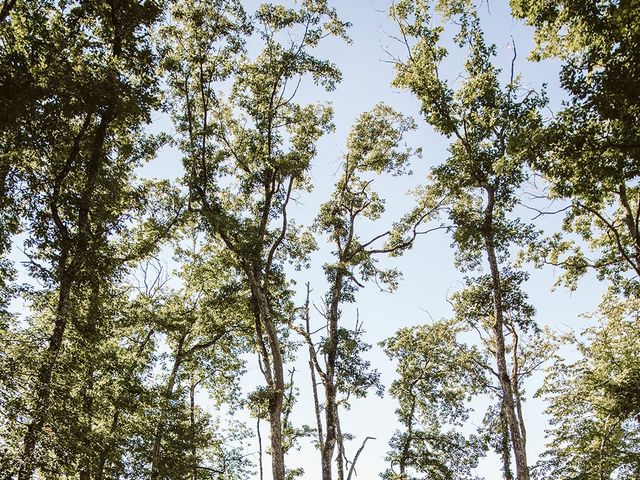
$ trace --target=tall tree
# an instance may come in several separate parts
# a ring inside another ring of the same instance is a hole
[[[477,347],[469,347],[458,341],[458,336],[466,330],[464,323],[454,320],[399,330],[392,338],[381,343],[387,355],[398,362],[397,371],[399,378],[393,381],[389,389],[390,394],[397,399],[399,405],[396,411],[402,431],[396,431],[390,442],[392,449],[387,458],[391,466],[382,476],[388,480],[476,478],[473,471],[487,448],[478,434],[464,435],[459,427],[467,420],[470,412],[468,404],[475,396],[486,393],[488,382],[484,356]]]
[[[287,327],[281,306],[288,293],[281,262],[300,255],[305,248],[298,240],[288,214],[290,200],[297,190],[310,187],[307,177],[309,163],[316,153],[315,142],[332,127],[330,108],[320,105],[302,106],[294,101],[305,76],[327,89],[333,89],[341,74],[331,62],[315,58],[311,52],[326,35],[344,36],[346,24],[340,21],[325,1],[303,1],[297,9],[267,4],[259,7],[253,18],[253,24],[264,47],[254,60],[239,54],[237,34],[247,30],[239,3],[217,2],[186,11],[181,23],[171,34],[169,52],[180,52],[183,46],[196,55],[171,55],[168,64],[170,81],[175,102],[174,115],[179,132],[192,210],[198,212],[207,231],[222,241],[239,266],[250,292],[255,331],[255,344],[268,393],[268,408],[273,479],[285,479],[283,427],[286,382],[280,329]],[[226,96],[217,90],[216,82],[226,78],[233,73],[231,92]]]
[[[491,329],[494,356],[515,463],[517,480],[528,480],[530,476],[527,459],[525,433],[519,412],[519,401],[516,383],[508,366],[508,349],[505,341],[510,305],[505,286],[512,275],[508,267],[510,247],[527,244],[532,238],[531,228],[508,216],[517,205],[517,189],[526,177],[526,169],[519,153],[529,131],[540,125],[538,109],[545,101],[533,92],[521,93],[512,68],[509,82],[504,86],[500,86],[499,71],[492,63],[496,48],[486,43],[472,2],[461,0],[435,2],[443,20],[454,19],[461,28],[455,38],[457,46],[468,51],[468,58],[464,66],[465,76],[456,92],[440,74],[440,64],[448,52],[439,42],[443,28],[432,25],[432,3],[424,1],[401,1],[392,7],[391,14],[398,24],[408,53],[407,60],[398,62],[394,84],[411,90],[418,98],[425,118],[437,131],[452,139],[449,158],[432,172],[434,187],[447,203],[450,218],[453,224],[458,266],[467,271],[487,266],[490,276],[476,279],[486,286],[491,297]]]
[[[513,13],[535,28],[536,46],[530,57],[538,61],[548,58],[561,59],[560,84],[570,96],[552,120],[534,132],[528,154],[532,167],[541,173],[549,185],[549,197],[563,201],[565,216],[562,233],[546,239],[531,250],[540,264],[560,265],[565,273],[562,279],[570,288],[577,288],[577,280],[591,268],[610,284],[598,314],[604,318],[602,326],[586,331],[587,341],[576,342],[583,358],[575,364],[559,363],[547,383],[546,390],[550,397],[553,420],[548,464],[559,478],[606,478],[637,475],[633,457],[623,458],[630,452],[625,441],[638,435],[629,426],[631,411],[610,411],[608,405],[634,405],[636,394],[633,388],[611,390],[621,376],[632,375],[635,367],[625,340],[633,337],[633,310],[639,296],[640,254],[640,192],[638,188],[640,149],[640,132],[638,125],[640,102],[637,86],[640,77],[638,45],[640,38],[639,4],[636,0],[624,1],[549,2],[511,0]],[[569,369],[567,384],[586,395],[583,400],[563,388],[559,374],[563,366]],[[575,435],[576,448],[569,447],[569,421],[580,433]]]
[[[18,477],[30,479],[42,456],[37,451],[52,401],[52,386],[68,327],[97,280],[111,278],[125,264],[112,239],[125,229],[127,218],[140,202],[139,193],[130,180],[134,168],[154,151],[157,142],[142,139],[141,127],[149,118],[150,110],[157,105],[157,79],[154,74],[154,62],[149,34],[161,13],[160,2],[131,3],[111,2],[102,3],[37,1],[33,2],[14,2],[8,18],[1,25],[3,35],[12,41],[3,44],[3,57],[18,73],[5,87],[27,87],[13,101],[3,120],[2,136],[7,139],[11,154],[3,153],[3,162],[20,157],[22,176],[28,190],[29,203],[25,221],[29,236],[26,245],[30,258],[31,275],[46,285],[52,311],[48,337],[37,361],[32,404],[28,410]]]
[[[508,379],[512,387],[514,415],[524,442],[526,445],[527,432],[523,406],[525,399],[525,381],[553,358],[557,347],[557,342],[553,335],[546,330],[540,330],[534,322],[535,311],[529,303],[522,286],[529,276],[525,273],[506,268],[501,271],[501,291],[504,304],[504,348]],[[491,275],[483,275],[478,277],[465,279],[466,288],[452,295],[451,303],[454,310],[457,328],[468,336],[476,335],[476,344],[486,358],[496,357],[495,314]],[[514,453],[510,445],[511,441],[508,407],[508,400],[505,396],[501,381],[499,368],[492,366],[492,362],[484,360],[480,362],[476,360],[475,365],[482,368],[489,379],[486,386],[486,390],[493,402],[486,412],[481,430],[488,438],[489,444],[502,459],[503,479],[508,480],[513,478],[511,461]]]
[[[579,358],[573,362],[558,360],[549,371],[541,392],[550,403],[547,412],[550,416],[550,441],[540,466],[545,476],[561,479],[634,479],[640,477],[640,454],[637,448],[640,437],[640,405],[639,399],[640,371],[640,330],[637,300],[620,299],[610,294],[602,303],[596,315],[602,319],[597,326],[587,329],[581,336],[572,338],[572,343],[579,351]]]
[[[611,279],[614,289],[637,298],[639,285],[637,279],[640,274],[640,196],[638,188],[640,149],[640,97],[637,87],[640,77],[640,55],[637,46],[640,41],[640,24],[637,13],[640,3],[636,0],[614,1],[556,2],[511,0],[513,13],[535,28],[536,47],[530,56],[534,59],[555,58],[562,60],[560,83],[570,96],[550,122],[533,133],[529,152],[531,165],[550,183],[550,197],[568,202],[564,228],[579,235],[593,250],[587,254],[566,238],[556,236],[548,240],[538,254],[540,261],[564,266],[569,286],[575,287],[575,280],[592,267],[602,276]]]
[[[340,396],[363,396],[370,387],[379,387],[377,373],[368,371],[368,363],[360,359],[360,352],[369,347],[361,341],[360,325],[353,331],[341,325],[341,306],[346,302],[355,302],[355,292],[368,280],[374,280],[393,289],[396,284],[398,271],[380,268],[375,257],[384,254],[398,254],[411,246],[417,235],[425,232],[419,231],[420,224],[433,212],[425,204],[420,212],[412,212],[412,222],[400,222],[385,231],[367,238],[362,239],[363,222],[380,220],[384,210],[383,201],[373,189],[371,175],[399,175],[407,172],[409,162],[416,152],[402,144],[404,134],[415,127],[414,121],[379,103],[371,112],[364,113],[358,118],[349,135],[341,174],[331,198],[322,205],[315,223],[317,230],[328,235],[334,249],[335,261],[324,266],[330,288],[325,298],[324,319],[326,323],[326,332],[319,344],[315,344],[308,326],[296,329],[305,337],[308,344],[313,376],[318,375],[324,392],[324,400],[321,406],[316,400],[317,426],[323,480],[332,480],[332,462],[337,447],[336,463],[338,479],[344,479],[344,449],[339,418]],[[319,416],[321,408],[324,412],[324,426]]]
[[[158,385],[152,426],[145,441],[148,446],[149,479],[183,478],[186,472],[200,479],[202,472],[220,470],[225,474],[226,466],[239,463],[233,458],[218,458],[213,466],[202,463],[207,440],[213,442],[213,434],[202,414],[198,423],[195,396],[197,389],[209,395],[218,406],[224,402],[233,406],[239,396],[238,381],[245,365],[241,357],[246,350],[251,331],[250,315],[247,308],[246,291],[239,285],[235,269],[230,268],[215,244],[199,244],[196,239],[191,250],[177,248],[182,265],[179,277],[183,284],[179,290],[167,293],[162,306],[156,313],[160,331],[165,334],[166,343],[170,350],[170,362],[162,383]]]
[[[494,319],[490,277],[485,276],[478,279],[467,279],[467,288],[453,295],[451,301],[455,314],[453,318],[418,327],[402,329],[382,344],[390,358],[398,361],[397,373],[400,377],[391,384],[390,392],[398,401],[397,415],[404,430],[395,433],[390,443],[392,449],[389,454],[390,467],[384,474],[387,479],[405,480],[416,478],[475,478],[474,468],[490,446],[501,456],[504,480],[513,479],[508,419],[505,412],[506,403],[496,368],[491,365],[496,350],[493,329]],[[514,390],[515,413],[522,432],[526,434],[522,405],[525,381],[555,354],[556,341],[546,333],[538,331],[532,324],[533,309],[527,304],[517,281],[512,278],[503,278],[503,294],[508,308],[505,313],[505,337],[511,340],[505,347],[509,369],[509,378]],[[491,401],[483,420],[475,429],[466,421],[471,412],[470,403]]]

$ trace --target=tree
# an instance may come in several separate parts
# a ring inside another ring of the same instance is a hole
[[[512,387],[514,413],[520,432],[525,443],[527,434],[523,406],[525,399],[525,381],[554,357],[558,343],[556,337],[547,329],[541,330],[534,322],[535,312],[522,288],[523,283],[529,278],[526,273],[505,268],[501,273],[501,288],[504,305],[504,322],[505,342],[504,349],[508,378]],[[462,331],[476,336],[476,343],[485,359],[496,356],[495,322],[491,275],[483,275],[478,277],[465,279],[466,288],[452,295],[451,304],[455,314],[454,318],[458,325],[463,325]],[[512,453],[508,412],[508,402],[504,395],[499,372],[489,361],[475,362],[492,381],[487,382],[486,391],[493,400],[485,415],[480,433],[486,437],[490,445],[501,458],[504,480],[513,479],[511,462]]]
[[[465,436],[459,430],[469,415],[468,403],[476,396],[486,392],[488,382],[484,355],[475,347],[469,347],[458,341],[457,336],[466,330],[464,325],[455,320],[436,322],[432,324],[399,330],[392,338],[385,340],[382,344],[387,355],[398,362],[397,367],[398,378],[392,382],[388,392],[400,403],[396,413],[403,430],[396,431],[390,442],[392,449],[387,458],[391,467],[381,476],[388,480],[398,480],[474,478],[473,471],[486,449],[481,437],[473,434]]]
[[[518,480],[529,480],[529,470],[526,454],[525,433],[518,411],[518,393],[508,367],[505,331],[510,304],[505,289],[510,273],[503,265],[509,260],[509,248],[516,245],[525,246],[532,238],[532,230],[516,219],[507,218],[517,205],[517,189],[526,177],[526,170],[520,152],[529,132],[540,125],[538,109],[546,100],[532,92],[521,93],[512,67],[510,81],[503,88],[498,79],[499,71],[492,63],[496,47],[487,45],[471,2],[463,1],[437,1],[437,8],[445,20],[454,18],[461,28],[455,38],[457,46],[468,50],[468,59],[464,67],[465,77],[457,91],[453,91],[447,82],[440,77],[439,66],[448,51],[438,43],[444,28],[432,26],[431,3],[423,1],[415,2],[401,1],[392,7],[391,14],[398,24],[409,59],[396,62],[397,74],[394,84],[411,90],[418,98],[425,118],[437,131],[454,140],[449,149],[450,157],[432,171],[435,193],[446,200],[450,219],[453,224],[458,266],[468,271],[481,268],[485,259],[490,275],[477,280],[486,285],[491,296],[491,329],[495,360],[515,462]]]
[[[404,430],[396,432],[390,444],[392,449],[388,456],[391,466],[384,474],[384,478],[399,480],[418,478],[475,478],[473,468],[491,446],[502,459],[503,478],[512,480],[510,434],[505,408],[506,404],[498,373],[490,360],[496,352],[493,330],[493,307],[490,275],[479,278],[467,279],[467,287],[451,296],[454,318],[417,327],[402,329],[383,343],[386,353],[397,362],[399,378],[391,384],[390,392],[399,402],[397,413]],[[555,354],[557,342],[549,332],[540,332],[532,323],[533,311],[513,277],[503,277],[504,302],[510,306],[505,313],[505,336],[512,341],[505,345],[510,383],[513,387],[515,411],[521,432],[526,433],[522,408],[525,381]],[[469,403],[475,400],[492,400],[482,422],[473,433],[466,436],[458,429],[463,425],[468,432],[470,425],[465,423],[470,412]]]
[[[609,294],[600,306],[598,314],[603,319],[599,325],[588,329],[579,337],[572,337],[572,343],[579,351],[579,359],[573,362],[558,361],[550,368],[544,385],[540,392],[550,402],[547,412],[551,418],[550,438],[549,447],[541,464],[545,476],[561,479],[582,479],[589,480],[638,478],[640,474],[640,454],[637,447],[640,436],[638,417],[640,410],[638,390],[640,383],[640,369],[639,334],[637,300],[621,300]]]
[[[287,323],[281,306],[287,303],[287,285],[282,268],[283,261],[303,255],[305,248],[288,216],[289,203],[296,190],[309,187],[307,176],[310,161],[315,155],[315,141],[331,129],[331,109],[321,105],[302,106],[294,101],[300,84],[306,76],[330,91],[340,78],[340,73],[330,62],[313,57],[311,51],[327,35],[344,36],[345,26],[325,1],[304,1],[298,9],[266,4],[259,7],[252,22],[264,47],[254,60],[238,54],[241,50],[235,35],[246,30],[239,3],[222,2],[223,10],[203,5],[204,11],[190,10],[195,16],[184,15],[181,25],[170,34],[170,52],[180,52],[183,45],[196,55],[169,55],[167,65],[174,103],[174,115],[183,153],[191,209],[199,214],[203,224],[209,233],[222,241],[229,254],[235,258],[250,292],[255,331],[255,343],[268,394],[268,412],[271,435],[272,472],[274,480],[283,480],[285,476],[283,436],[283,416],[286,385],[281,337]],[[226,96],[216,90],[216,82],[232,76],[231,92]],[[222,11],[222,16],[212,13]],[[195,27],[202,24],[208,28]]]
[[[8,18],[2,21],[3,48],[2,62],[9,67],[10,82],[3,86],[22,93],[12,98],[2,119],[1,134],[8,149],[2,152],[3,186],[18,178],[28,200],[24,221],[28,237],[26,244],[31,276],[46,286],[33,305],[44,309],[38,320],[49,323],[44,349],[37,349],[31,401],[23,415],[26,420],[18,478],[29,479],[44,457],[37,450],[50,415],[55,383],[69,328],[80,334],[81,326],[74,323],[86,306],[105,291],[105,282],[118,276],[133,251],[118,251],[121,243],[113,240],[125,234],[129,221],[145,203],[144,188],[133,183],[133,170],[156,150],[158,141],[142,136],[142,127],[148,120],[151,109],[157,106],[157,82],[149,33],[161,15],[160,3],[154,2],[140,4],[37,1],[33,2],[12,2]],[[3,191],[3,202],[9,196]]]
[[[239,395],[238,381],[245,366],[240,356],[246,351],[251,329],[245,291],[240,286],[234,272],[224,260],[222,250],[214,244],[201,244],[195,239],[191,250],[176,247],[182,266],[179,277],[182,282],[180,290],[167,293],[162,306],[157,311],[159,331],[165,334],[165,342],[169,346],[171,362],[163,383],[159,385],[155,396],[153,425],[145,442],[148,446],[149,479],[183,478],[187,472],[193,478],[200,478],[203,470],[226,472],[227,465],[238,464],[238,458],[219,458],[214,460],[220,465],[209,466],[203,463],[199,450],[206,450],[215,439],[205,415],[197,412],[195,398],[196,388],[204,386],[217,405],[224,402],[233,406]]]
[[[640,271],[639,198],[637,184],[640,153],[640,132],[637,125],[640,100],[636,86],[640,77],[638,45],[640,38],[640,24],[636,14],[639,4],[636,0],[624,1],[582,2],[562,1],[551,4],[547,2],[511,0],[513,14],[535,27],[536,47],[531,56],[535,60],[555,58],[564,61],[560,75],[560,83],[570,96],[549,124],[533,132],[528,154],[531,165],[549,182],[551,198],[567,201],[564,230],[578,234],[592,249],[593,256],[584,252],[568,239],[556,235],[543,244],[537,254],[539,262],[562,265],[566,270],[566,281],[575,289],[575,281],[590,268],[595,269],[600,277],[609,279],[616,290],[637,297]]]
[[[91,392],[91,432],[88,440],[86,432],[81,434],[87,449],[82,453],[87,457],[85,469],[89,477],[98,480],[117,477],[131,471],[126,452],[132,448],[133,439],[140,435],[144,411],[149,408],[151,397],[148,384],[152,371],[156,366],[155,357],[159,342],[158,335],[157,312],[160,306],[160,292],[166,280],[162,269],[155,270],[150,266],[158,264],[154,261],[145,261],[141,267],[144,272],[144,287],[136,286],[137,293],[128,298],[125,293],[134,287],[126,283],[120,287],[119,294],[110,297],[114,303],[110,315],[104,315],[112,328],[102,332],[86,349],[94,353],[88,363],[94,367],[92,374],[98,379]],[[73,452],[73,447],[69,444],[68,449]],[[68,476],[75,476],[72,470]]]
[[[638,297],[640,265],[638,173],[639,145],[638,115],[640,102],[636,86],[639,77],[637,44],[640,38],[640,30],[636,12],[639,5],[636,1],[572,2],[526,2],[512,0],[513,14],[535,28],[536,46],[530,57],[536,60],[555,58],[561,60],[560,84],[570,96],[553,119],[535,131],[528,152],[530,163],[549,184],[549,196],[566,204],[563,231],[533,247],[533,257],[541,264],[560,265],[564,270],[563,281],[571,288],[577,288],[577,280],[590,269],[595,270],[599,278],[609,280],[609,289],[599,310],[604,321],[601,327],[586,330],[587,341],[573,339],[583,358],[575,363],[559,362],[552,371],[543,390],[549,397],[553,425],[547,468],[559,478],[629,478],[637,473],[633,456],[625,457],[629,451],[627,440],[632,441],[637,434],[625,413],[610,412],[606,403],[625,403],[624,396],[618,398],[608,390],[608,385],[616,383],[621,372],[634,372],[634,363],[628,355],[626,340],[633,338],[633,309]],[[564,389],[563,380],[575,390]]]
[[[343,479],[345,454],[339,418],[339,403],[345,403],[349,396],[364,396],[370,387],[379,387],[377,372],[369,372],[369,364],[360,358],[360,352],[369,348],[360,338],[362,333],[358,324],[354,331],[341,326],[341,304],[355,302],[355,292],[364,285],[364,281],[373,280],[392,289],[396,286],[398,271],[378,268],[376,256],[383,254],[398,254],[410,247],[420,233],[419,226],[432,212],[425,204],[419,212],[412,212],[413,223],[407,226],[399,222],[387,231],[366,239],[361,238],[362,221],[379,221],[384,211],[383,201],[373,189],[371,174],[378,175],[386,174],[399,175],[407,171],[409,162],[416,153],[402,144],[404,134],[415,127],[414,121],[379,103],[372,111],[362,114],[355,123],[349,135],[341,174],[331,198],[321,206],[315,225],[316,230],[327,235],[334,246],[335,261],[324,266],[330,289],[325,298],[323,316],[326,322],[326,334],[316,346],[311,335],[308,316],[308,303],[306,307],[306,328],[296,328],[306,339],[309,350],[312,378],[315,387],[315,374],[319,377],[324,393],[324,400],[320,406],[316,394],[315,401],[319,449],[321,453],[322,479],[332,479],[332,461],[336,450],[337,479]],[[320,416],[320,409],[324,410],[324,426]],[[340,395],[345,396],[345,400],[339,401]]]

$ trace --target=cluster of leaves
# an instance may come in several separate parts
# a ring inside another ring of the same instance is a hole
[[[441,321],[428,325],[402,329],[392,338],[381,344],[388,356],[398,362],[397,372],[400,377],[390,385],[389,392],[398,400],[399,406],[396,412],[403,430],[396,432],[390,442],[392,450],[387,458],[391,466],[382,477],[389,480],[435,479],[460,478],[468,479],[475,478],[473,471],[486,450],[486,441],[479,435],[463,435],[458,429],[468,418],[470,410],[468,406],[473,397],[486,393],[488,382],[483,366],[487,360],[479,350],[459,342],[458,336],[465,328],[455,321]]]
[[[580,356],[577,361],[570,363],[560,360],[549,369],[547,381],[539,393],[547,398],[550,406],[552,442],[541,465],[546,475],[562,478],[633,478],[638,472],[639,453],[637,447],[640,435],[638,391],[640,376],[637,300],[622,302],[613,296],[608,296],[601,305],[598,314],[601,320],[600,325],[588,329],[579,337],[573,337],[570,344],[578,350]]]

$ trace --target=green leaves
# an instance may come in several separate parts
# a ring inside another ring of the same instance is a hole
[[[386,104],[377,104],[371,112],[363,113],[358,119],[351,130],[347,141],[349,170],[353,171],[372,172],[379,174],[386,173],[398,175],[406,172],[407,165],[410,159],[419,153],[407,147],[402,147],[403,136],[408,132],[416,129],[415,121],[395,111]]]
[[[335,129],[331,104],[301,101],[305,88],[334,91],[343,77],[335,63],[321,55],[328,36],[348,41],[346,23],[327,0],[265,3],[249,14],[240,0],[149,0],[143,1],[5,0],[0,10],[0,436],[0,472],[19,479],[188,478],[248,479],[252,464],[246,450],[247,428],[232,418],[240,407],[267,424],[273,479],[282,480],[305,474],[302,469],[285,467],[286,454],[315,429],[291,421],[298,390],[291,365],[300,353],[292,330],[303,336],[308,352],[323,480],[352,475],[364,444],[349,463],[344,442],[356,438],[340,428],[353,400],[384,389],[360,320],[349,327],[346,306],[370,280],[381,290],[396,290],[403,272],[379,260],[407,252],[420,236],[441,228],[452,235],[455,265],[465,274],[462,289],[449,297],[454,318],[400,330],[381,345],[398,369],[388,392],[397,400],[398,428],[390,441],[388,480],[471,478],[489,447],[501,456],[504,477],[527,480],[537,471],[550,478],[611,479],[638,477],[638,295],[640,291],[639,76],[637,1],[512,0],[513,12],[536,29],[535,59],[555,57],[564,62],[559,80],[570,96],[553,120],[542,119],[547,93],[528,90],[514,70],[517,57],[497,59],[497,48],[486,41],[474,0],[396,0],[390,10],[406,59],[395,59],[395,86],[413,92],[431,129],[450,140],[448,154],[431,172],[404,215],[388,219],[385,196],[375,188],[381,178],[411,174],[411,162],[422,154],[405,140],[417,127],[413,120],[382,102],[358,117],[350,130],[336,183],[309,229],[292,218],[292,205],[313,187],[310,173],[323,137]],[[570,362],[555,352],[561,339],[536,325],[536,312],[525,292],[529,276],[521,260],[562,266],[564,284],[572,289],[590,268],[611,285],[599,311],[603,323],[568,342],[579,354]],[[525,386],[537,368],[552,361],[542,394],[550,406],[549,453],[531,474],[526,456]],[[565,216],[562,233],[545,236],[519,217],[524,184],[534,174],[542,174]],[[295,308],[296,272],[311,268],[312,253],[325,239],[331,246],[323,268],[329,285],[319,310],[321,329],[311,328],[309,288],[305,308]],[[177,182],[136,177],[140,168],[168,144],[179,149],[183,166]],[[245,401],[240,383],[248,353],[256,353],[263,381]],[[447,78],[442,68],[452,50],[464,56],[457,79]],[[472,401],[491,402],[480,427],[472,429]],[[172,116],[173,134],[154,133],[164,121],[148,126],[160,113]],[[24,270],[8,261],[20,251],[26,255]]]
[[[475,347],[469,347],[458,341],[458,337],[464,330],[460,323],[453,321],[441,321],[428,325],[401,329],[392,337],[381,344],[389,357],[397,362],[398,378],[392,382],[388,392],[397,399],[399,406],[396,412],[403,429],[396,432],[390,442],[391,450],[387,458],[392,467],[383,474],[383,478],[391,480],[467,478],[473,478],[473,469],[484,454],[486,447],[476,435],[464,436],[458,428],[467,420],[470,411],[468,404],[472,398],[486,392],[488,382],[484,368],[485,358]]]
[[[558,478],[610,478],[619,479],[633,477],[638,471],[638,453],[636,447],[640,434],[636,418],[640,410],[637,387],[640,370],[638,344],[638,328],[635,301],[627,300],[622,301],[610,295],[606,297],[597,315],[602,318],[598,326],[588,329],[581,338],[574,338],[571,343],[578,349],[580,357],[573,363],[560,362],[550,368],[541,392],[550,402],[547,414],[551,414],[551,439],[542,466],[548,474]]]
[[[589,262],[601,277],[623,284],[621,290],[628,293],[636,288],[625,277],[624,271],[637,275],[640,269],[633,253],[638,247],[636,212],[638,207],[628,194],[634,195],[638,176],[638,114],[640,107],[636,86],[639,78],[637,44],[640,37],[639,23],[634,15],[637,8],[636,2],[585,2],[563,1],[553,5],[540,1],[512,1],[513,12],[536,28],[536,48],[532,55],[536,59],[555,57],[564,61],[560,76],[561,84],[570,95],[570,99],[548,125],[538,128],[534,138],[539,139],[527,150],[531,165],[542,173],[551,186],[552,195],[569,201],[571,205],[566,218],[565,229],[576,233],[587,241],[591,247],[602,252],[601,258]]]
[[[357,120],[349,133],[342,173],[336,184],[335,190],[328,201],[321,205],[315,224],[316,229],[327,234],[336,247],[336,263],[325,266],[328,276],[342,275],[349,285],[361,285],[354,275],[356,269],[363,280],[376,279],[393,288],[397,277],[392,270],[381,270],[376,267],[375,254],[397,254],[410,247],[416,236],[416,229],[427,217],[423,210],[405,218],[406,222],[397,222],[393,228],[368,240],[360,238],[356,225],[362,220],[377,221],[384,213],[384,201],[373,188],[374,179],[370,174],[380,175],[387,174],[396,175],[407,174],[410,161],[421,154],[419,150],[413,150],[403,143],[405,134],[416,128],[413,120],[400,114],[384,104],[377,104],[371,112],[363,113]]]

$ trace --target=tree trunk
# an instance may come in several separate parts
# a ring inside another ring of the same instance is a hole
[[[38,386],[36,392],[35,406],[31,421],[28,425],[24,440],[22,457],[17,480],[28,480],[32,478],[35,467],[35,454],[36,446],[45,423],[51,392],[51,384],[52,374],[57,362],[57,358],[61,348],[67,321],[67,314],[70,301],[71,289],[73,281],[70,275],[65,273],[61,281],[54,323],[54,328],[48,342],[48,346],[38,373]]]
[[[338,270],[332,288],[328,316],[328,338],[325,346],[326,374],[323,378],[325,397],[325,419],[326,433],[321,452],[322,464],[322,480],[332,480],[332,459],[339,434],[338,429],[339,420],[336,400],[337,396],[336,379],[336,365],[338,346],[338,326],[340,315],[339,305],[343,286],[343,274]],[[341,453],[338,452],[337,462],[342,462]],[[341,475],[341,467],[337,473]]]
[[[260,480],[264,480],[263,463],[263,454],[262,439],[260,425],[260,417],[258,416],[256,424],[256,429],[258,444],[259,471],[259,475]]]
[[[499,381],[503,395],[505,416],[509,427],[516,467],[516,480],[530,480],[525,447],[514,403],[514,392],[506,361],[506,352],[503,328],[504,328],[504,311],[501,278],[495,251],[493,224],[494,192],[494,187],[484,187],[487,194],[487,205],[485,210],[483,234],[487,256],[491,274],[494,317],[493,334],[496,347],[495,356],[497,364]]]
[[[520,392],[519,383],[520,371],[519,367],[518,352],[519,338],[514,326],[512,326],[512,334],[513,338],[512,345],[512,383],[514,394],[514,399],[516,415],[520,429],[520,433],[522,441],[523,447],[526,451],[526,430],[522,407],[522,397]]]
[[[245,269],[251,290],[256,333],[256,338],[259,344],[261,357],[263,362],[262,371],[270,393],[268,404],[268,410],[270,429],[270,442],[272,462],[272,470],[273,480],[285,480],[285,473],[284,452],[282,430],[282,418],[284,402],[284,390],[285,386],[283,361],[280,344],[277,333],[276,327],[271,316],[271,310],[264,290],[260,284],[258,277],[251,269]],[[265,345],[265,335],[267,343]]]
[[[158,480],[160,477],[158,470],[161,459],[162,449],[162,442],[164,435],[166,421],[166,417],[171,397],[173,393],[176,380],[183,358],[183,348],[186,337],[184,333],[179,340],[172,369],[167,382],[162,400],[158,421],[154,438],[153,448],[151,462],[151,471],[150,480]]]
[[[273,364],[273,377],[274,381],[268,406],[271,435],[272,473],[274,480],[285,480],[285,474],[284,453],[282,431],[282,416],[284,401],[284,377],[283,362],[280,350],[280,346],[277,336],[276,330],[270,318],[265,318],[265,325],[268,335]]]
[[[509,433],[509,428],[506,417],[505,410],[504,401],[501,401],[501,405],[499,415],[500,432],[499,432],[501,444],[501,455],[503,466],[503,476],[504,480],[513,480],[513,477],[511,467],[511,451]]]
[[[190,388],[190,425],[191,443],[192,465],[192,475],[191,473],[192,480],[197,480],[197,468],[198,464],[197,453],[197,449],[195,439],[195,390],[198,382],[192,381]]]
[[[333,382],[325,384],[325,416],[326,434],[321,452],[322,466],[322,480],[332,480],[332,459],[335,449],[337,438],[337,418],[335,406],[336,392]]]
[[[80,198],[76,222],[77,232],[74,239],[70,234],[68,229],[59,218],[57,198],[61,184],[77,157],[79,140],[90,123],[91,113],[87,114],[84,124],[77,136],[64,169],[56,176],[51,205],[51,214],[62,245],[58,267],[59,290],[53,331],[49,339],[48,346],[38,373],[38,384],[33,415],[24,438],[22,459],[18,474],[18,480],[31,480],[34,470],[34,457],[37,444],[44,425],[50,399],[52,375],[57,363],[57,358],[61,348],[66,327],[72,287],[78,273],[83,265],[91,235],[89,223],[94,191],[104,157],[103,152],[108,128],[113,119],[115,112],[113,106],[109,106],[101,116],[93,140],[90,158],[85,170],[85,182]],[[73,251],[73,259],[69,259],[69,251]]]
[[[305,330],[307,334],[307,347],[309,351],[309,371],[311,375],[311,390],[313,394],[313,408],[316,418],[316,424],[318,443],[320,450],[320,466],[322,474],[322,478],[331,478],[331,458],[329,458],[328,475],[324,455],[325,448],[324,435],[324,429],[322,425],[322,416],[320,412],[320,401],[318,397],[318,382],[316,376],[316,369],[314,361],[317,361],[316,354],[311,338],[311,324],[309,316],[309,298],[311,290],[307,282],[307,295],[304,306],[305,315],[304,319],[305,323]]]
[[[344,466],[345,452],[344,445],[339,416],[336,411],[336,435],[337,453],[336,458],[337,476],[337,480],[344,480]]]
[[[305,318],[305,328],[307,336],[307,344],[309,355],[309,364],[311,382],[314,405],[314,411],[316,420],[318,445],[321,452],[321,470],[324,478],[324,460],[322,456],[322,452],[324,452],[324,439],[322,418],[317,386],[316,368],[314,362],[316,360],[316,355],[313,344],[311,340],[311,334],[309,308],[310,300],[310,286],[308,282],[306,285]]]

